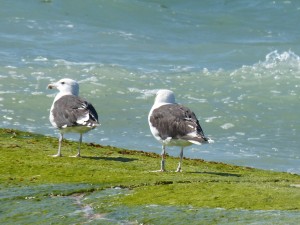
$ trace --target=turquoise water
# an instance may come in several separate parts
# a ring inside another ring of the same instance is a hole
[[[91,101],[98,111],[102,126],[84,136],[84,141],[160,153],[160,146],[151,135],[147,123],[147,115],[152,105],[156,89],[168,88],[174,91],[179,102],[191,108],[197,115],[207,136],[215,140],[215,144],[185,148],[185,156],[294,173],[300,173],[299,152],[299,134],[300,36],[298,25],[300,17],[300,2],[296,1],[151,1],[141,1],[117,0],[111,1],[91,0],[81,1],[77,0],[51,1],[29,0],[25,2],[20,0],[2,0],[0,4],[0,126],[31,131],[53,136],[57,135],[50,125],[48,115],[55,93],[46,89],[47,84],[64,77],[68,77],[78,80],[81,86],[81,95]],[[168,154],[179,155],[179,149],[169,147]],[[71,139],[77,139],[77,136],[67,135]]]

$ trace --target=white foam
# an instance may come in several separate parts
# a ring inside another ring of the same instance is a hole
[[[221,117],[212,116],[214,117],[209,117],[205,119],[205,122],[209,123],[213,121],[215,119],[219,118]]]
[[[226,130],[234,127],[234,124],[230,123],[227,123],[223,124],[221,127],[220,125],[221,128]]]
[[[204,103],[208,102],[207,99],[199,98],[197,98],[189,96],[188,95],[188,99],[194,100],[199,102],[200,103]]]
[[[12,120],[14,118],[4,115],[3,118],[7,120]]]
[[[133,93],[139,93],[143,95],[140,96],[136,98],[138,99],[146,99],[155,95],[159,90],[160,89],[144,89],[132,88],[128,88],[129,91]]]
[[[44,93],[42,92],[33,92],[30,94],[35,95],[44,95]]]
[[[92,77],[89,77],[85,79],[78,81],[78,83],[83,83],[90,82],[88,83],[93,82],[98,82],[98,78],[94,76],[90,76]]]
[[[261,139],[257,137],[253,137],[251,138],[247,138],[248,141],[260,140]]]
[[[49,60],[45,57],[39,56],[35,58],[34,61],[37,61],[44,62]]]

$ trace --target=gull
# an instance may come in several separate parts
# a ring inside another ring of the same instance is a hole
[[[180,155],[180,160],[176,172],[181,172],[181,168],[183,156],[183,148],[195,144],[200,145],[206,143],[212,143],[213,141],[205,136],[203,131],[200,125],[198,120],[193,112],[188,108],[175,102],[175,97],[173,92],[169,90],[159,90],[156,95],[155,99],[154,104],[151,109],[148,116],[148,121],[151,132],[155,139],[156,139],[162,144],[161,163],[161,169],[158,171],[165,172],[165,162],[166,146],[178,146],[181,148]]]
[[[62,156],[61,151],[61,146],[64,134],[67,133],[80,133],[78,152],[74,157],[80,157],[80,147],[82,142],[82,138],[83,134],[91,130],[100,125],[98,119],[98,115],[93,105],[77,95],[79,95],[79,87],[78,83],[74,80],[68,78],[64,78],[56,82],[48,85],[48,89],[58,89],[58,93],[55,98],[51,107],[49,119],[53,127],[59,129],[59,145],[57,154],[52,157],[58,157]]]

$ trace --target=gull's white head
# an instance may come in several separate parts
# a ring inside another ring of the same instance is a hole
[[[78,83],[74,80],[68,78],[64,78],[54,83],[48,85],[48,89],[58,89],[61,94],[66,95],[73,95],[78,96],[79,92],[79,87]]]
[[[157,92],[155,100],[155,104],[161,104],[166,103],[166,104],[170,103],[172,104],[176,103],[175,100],[175,96],[173,92],[169,90],[163,89]]]

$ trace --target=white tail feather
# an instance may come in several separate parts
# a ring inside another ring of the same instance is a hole
[[[191,140],[187,140],[190,142],[197,145],[200,145],[203,144],[197,141]]]

